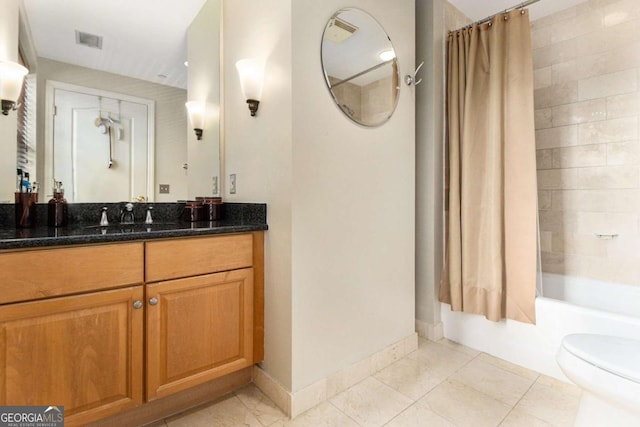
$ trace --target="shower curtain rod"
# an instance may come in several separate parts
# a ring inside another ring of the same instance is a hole
[[[391,59],[378,64],[371,67],[363,71],[353,75],[335,83],[335,84],[331,85],[330,89],[332,89],[338,86],[348,82],[352,80],[365,74],[375,70],[394,61],[394,59]]]
[[[473,22],[473,23],[465,26],[460,29],[470,28],[474,25],[479,25],[489,21],[495,16],[500,13],[506,13],[512,10],[519,9],[526,7],[532,4],[536,3],[541,0],[528,0],[508,8],[502,11],[495,14],[489,16],[481,20]],[[449,32],[454,32],[459,30],[451,31]]]

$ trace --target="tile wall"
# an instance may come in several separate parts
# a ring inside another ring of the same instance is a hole
[[[534,63],[536,136],[542,264],[543,271],[629,284],[640,285],[640,76],[640,0],[591,0],[531,23]],[[596,234],[618,234],[612,239],[599,238]]]
[[[471,19],[470,19],[459,10],[453,5],[447,1],[444,8],[445,20],[445,29],[447,33],[445,36],[445,41],[449,31],[454,31],[461,28],[466,26],[472,23]]]
[[[335,98],[339,99],[343,101],[343,106],[341,107],[345,113],[349,114],[356,120],[362,120],[362,108],[361,104],[362,92],[361,86],[348,82],[340,85],[332,89],[335,94]],[[329,76],[332,85],[340,81],[340,79]]]
[[[389,112],[395,109],[397,90],[394,89],[399,86],[398,79],[397,68],[393,67],[394,73],[390,76],[373,82],[367,85],[362,87],[362,98],[361,102],[363,119],[370,123],[380,123],[385,121],[389,116]]]
[[[396,91],[392,89],[398,86],[398,78],[397,74],[373,82],[362,86],[352,83],[344,83],[332,89],[338,99],[343,101],[342,107],[343,111],[353,117],[354,120],[370,123],[382,122],[389,115],[396,103]],[[341,80],[340,79],[329,76],[329,79],[333,85]]]

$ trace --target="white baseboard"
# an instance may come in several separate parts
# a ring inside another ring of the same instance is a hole
[[[444,337],[444,331],[442,321],[435,325],[422,321],[416,319],[415,323],[418,336],[425,338],[431,341],[438,341]]]
[[[266,395],[286,414],[290,417],[291,409],[291,396],[290,392],[257,365],[254,365],[253,370],[253,383]]]
[[[314,383],[294,393],[287,390],[259,367],[255,366],[253,372],[254,384],[290,417],[293,418],[314,407],[390,365],[418,348],[418,335],[415,333],[402,340],[352,365]]]

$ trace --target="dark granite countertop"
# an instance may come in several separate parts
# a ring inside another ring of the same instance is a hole
[[[146,225],[142,222],[131,225],[124,225],[112,222],[106,227],[101,227],[95,223],[82,222],[59,228],[49,227],[39,222],[37,226],[32,228],[16,228],[5,224],[0,227],[0,250],[83,244],[115,242],[209,235],[267,230],[266,215],[266,204],[225,204],[225,215],[223,220],[213,221],[186,222],[171,216],[164,216],[154,219],[154,224]],[[91,206],[91,211],[100,212],[95,206]]]

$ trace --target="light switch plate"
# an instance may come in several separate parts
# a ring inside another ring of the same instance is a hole
[[[159,193],[162,194],[169,194],[170,192],[170,185],[168,184],[159,184]]]
[[[212,194],[214,195],[218,195],[218,176],[213,176],[212,179]]]
[[[230,186],[229,187],[229,193],[232,194],[236,194],[236,174],[230,174],[229,179]]]

